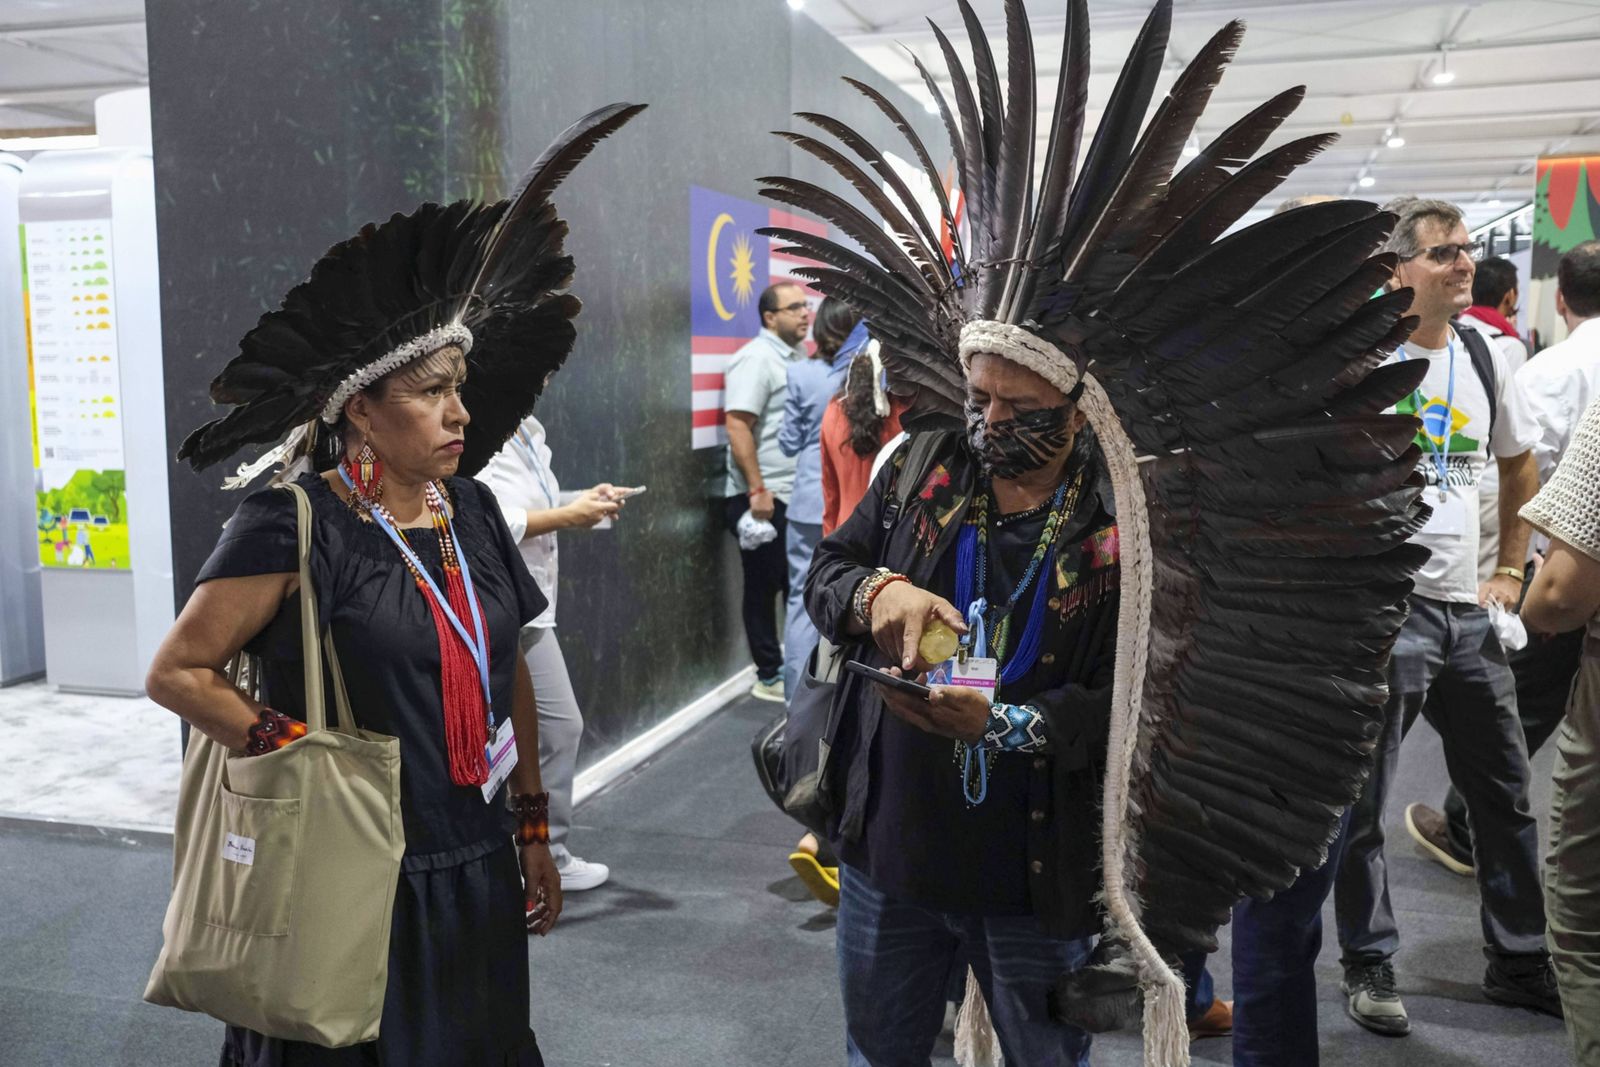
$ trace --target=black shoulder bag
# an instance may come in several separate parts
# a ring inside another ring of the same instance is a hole
[[[819,836],[827,837],[828,799],[824,784],[831,752],[829,743],[838,711],[839,677],[844,663],[855,657],[860,642],[837,647],[823,637],[810,655],[793,694],[789,694],[786,711],[762,728],[752,740],[752,753],[762,786],[777,806]],[[922,485],[948,435],[941,431],[912,435],[907,456],[894,482],[882,524],[878,553],[881,557],[889,536],[912,493]]]

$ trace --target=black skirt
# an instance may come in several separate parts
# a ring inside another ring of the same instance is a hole
[[[544,1067],[529,1021],[528,949],[520,871],[514,847],[498,841],[430,855],[406,857],[394,906],[388,980],[378,1041],[336,1049],[275,1039],[235,1027],[228,1027],[220,1062],[225,1067]]]

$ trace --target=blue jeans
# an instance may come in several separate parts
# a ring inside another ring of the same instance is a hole
[[[1210,1010],[1215,999],[1213,979],[1206,964],[1208,953],[1194,952],[1183,955],[1180,960],[1182,976],[1185,982],[1186,1003],[1185,1008],[1186,1020],[1192,1026]]]
[[[1347,809],[1325,863],[1319,870],[1304,871],[1292,886],[1263,903],[1248,899],[1234,907],[1232,951],[1234,998],[1233,1067],[1316,1067],[1319,1062],[1316,982],[1314,969],[1322,944],[1322,909],[1337,876],[1349,833],[1352,811]]]
[[[942,1024],[949,975],[956,962],[971,967],[985,996],[1007,1063],[1035,1067],[1088,1067],[1090,1036],[1080,1029],[1050,1021],[1045,998],[1057,978],[1083,966],[1092,951],[1093,939],[1068,940],[1044,936],[1034,916],[990,917],[957,915],[901,904],[875,889],[861,872],[842,865],[837,928],[838,961],[846,1022],[849,1067],[927,1067]]]
[[[805,523],[789,520],[786,532],[786,549],[789,583],[783,649],[783,677],[787,699],[792,699],[798,688],[797,681],[818,641],[818,633],[804,605],[804,585],[814,552],[822,536],[820,523]]]

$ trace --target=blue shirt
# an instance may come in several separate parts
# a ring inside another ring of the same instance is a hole
[[[852,352],[847,347],[838,353],[831,364],[819,359],[810,359],[790,364],[787,369],[787,390],[778,442],[783,454],[796,458],[793,492],[785,514],[788,521],[820,525],[823,521],[824,505],[821,482],[820,430],[826,407],[841,386],[851,361]]]

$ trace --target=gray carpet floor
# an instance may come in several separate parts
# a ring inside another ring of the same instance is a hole
[[[630,779],[581,807],[570,843],[579,854],[611,864],[614,879],[602,889],[571,896],[558,930],[532,945],[533,1021],[550,1067],[834,1067],[842,1063],[841,1010],[833,972],[833,915],[806,897],[784,862],[797,830],[764,799],[750,764],[748,741],[775,706],[748,701],[724,711]],[[0,1067],[88,1067],[215,1064],[221,1028],[211,1020],[142,1004],[139,994],[159,944],[159,926],[170,878],[170,851],[158,845],[66,837],[11,826],[0,828]],[[1561,1066],[1572,1062],[1559,1021],[1486,1004],[1477,989],[1483,967],[1474,886],[1423,859],[1403,832],[1396,810],[1391,829],[1391,870],[1404,941],[1397,968],[1415,1032],[1407,1039],[1382,1039],[1360,1030],[1342,1016],[1335,947],[1325,948],[1320,968],[1323,1065]],[[1396,799],[1438,800],[1445,779],[1437,738],[1423,725],[1407,742]],[[1102,1067],[1135,1067],[1140,1061],[1136,1039],[1118,1034],[1097,1041],[1092,1061]],[[1198,1064],[1231,1063],[1229,1041],[1215,1038],[1194,1047]],[[1536,758],[1535,810],[1548,809],[1551,753]],[[1212,960],[1219,992],[1230,990],[1226,949]]]

